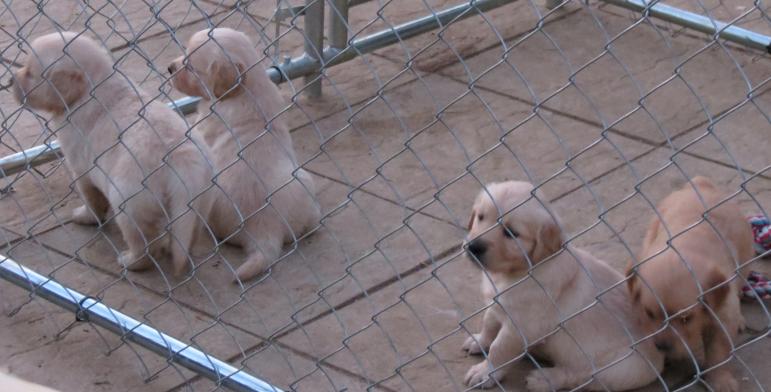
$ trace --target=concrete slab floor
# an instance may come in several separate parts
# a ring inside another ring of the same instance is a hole
[[[461,256],[453,256],[405,278],[289,335],[284,340],[288,344],[323,358],[328,362],[367,376],[385,387],[397,390],[462,390],[462,377],[468,367],[479,360],[466,357],[459,348],[469,332],[476,332],[480,320],[477,312],[483,304],[479,301],[478,272]],[[560,216],[573,244],[586,249],[603,259],[619,271],[623,271],[639,247],[653,211],[644,199],[656,202],[685,180],[685,176],[709,175],[725,189],[735,189],[745,180],[735,170],[693,157],[678,157],[670,167],[644,181],[639,192],[633,187],[640,182],[628,173],[633,166],[642,179],[659,170],[669,159],[670,151],[663,147],[632,161],[632,165],[612,172],[590,184],[593,194],[584,187],[560,197],[552,203]],[[762,306],[751,303],[743,305],[743,312],[749,321],[750,330],[740,337],[740,342],[751,342],[738,349],[734,366],[742,375],[742,390],[758,390],[755,385],[769,385],[763,363],[751,362],[771,349],[771,342],[764,338],[771,321]],[[756,200],[743,193],[737,196],[744,211],[751,214],[771,207],[771,182],[757,177],[744,184]],[[518,366],[503,386],[508,390],[522,390],[524,374],[533,366],[524,363]],[[666,377],[670,388],[687,381],[688,370],[671,370]],[[771,272],[768,261],[759,260],[749,265],[750,269]],[[652,391],[662,389],[660,385],[644,389]]]
[[[0,198],[0,244],[11,257],[199,347],[287,390],[463,391],[462,376],[478,359],[465,356],[458,347],[479,325],[479,273],[458,250],[471,201],[484,182],[527,178],[539,184],[561,216],[573,244],[587,249],[621,271],[640,245],[651,207],[687,176],[708,175],[736,195],[746,213],[771,212],[769,57],[718,44],[705,48],[703,37],[656,23],[636,23],[638,17],[617,8],[569,2],[544,18],[542,4],[521,1],[387,48],[324,72],[325,96],[317,102],[301,96],[302,79],[281,86],[290,108],[281,115],[291,126],[299,159],[314,176],[325,216],[316,233],[298,244],[260,280],[241,287],[229,282],[244,256],[240,250],[226,245],[212,259],[201,258],[191,279],[164,279],[165,265],[148,273],[124,273],[114,259],[123,242],[112,224],[100,229],[69,224],[69,211],[80,203],[62,166],[52,163],[2,183],[15,191]],[[34,8],[14,2],[10,9],[20,18],[3,25],[0,41],[2,56],[15,59],[18,37],[8,33],[22,29],[26,37],[53,31],[55,22],[66,28],[84,27],[83,12],[94,14],[87,30],[111,49],[120,69],[164,100],[180,96],[170,91],[164,71],[169,60],[179,55],[189,34],[208,25],[204,13],[215,23],[247,31],[267,53],[278,43],[282,54],[298,55],[305,41],[301,18],[277,25],[282,38],[276,43],[271,15],[276,2],[252,1],[233,11],[231,1],[212,0],[201,2],[172,2],[152,9],[142,2],[47,2],[44,16]],[[155,391],[210,391],[217,385],[88,324],[73,323],[73,316],[0,281],[0,298],[6,317],[0,318],[0,363],[17,375],[67,391],[150,390]],[[771,351],[767,334],[771,321],[761,304],[742,305],[750,327],[732,365],[741,376],[742,391],[762,390],[771,384],[766,359]],[[359,37],[458,3],[452,0],[410,1],[369,2],[351,10],[350,27]],[[50,139],[44,119],[19,109],[9,94],[0,94],[3,123],[0,156]],[[740,0],[704,2],[674,1],[670,3],[730,20],[749,10],[736,24],[764,31],[768,24],[754,3]],[[503,385],[504,390],[523,391],[522,378],[533,364],[519,363]],[[670,370],[665,377],[670,386],[686,381],[687,370]],[[771,273],[771,261],[756,260],[749,268]],[[195,255],[204,255],[211,244],[201,239]],[[172,39],[158,17],[176,30]]]

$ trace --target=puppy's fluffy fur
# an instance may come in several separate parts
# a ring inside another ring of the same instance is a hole
[[[656,345],[667,353],[668,359],[691,358],[691,352],[699,363],[707,367],[716,366],[729,358],[731,345],[743,323],[738,294],[741,279],[735,279],[739,264],[750,260],[753,255],[751,231],[737,204],[730,200],[707,212],[705,221],[701,220],[706,211],[722,202],[726,196],[707,178],[695,177],[681,189],[671,194],[659,203],[657,209],[662,219],[655,217],[651,220],[639,258],[641,264],[635,267],[628,282],[630,292],[652,331],[664,328],[655,338]],[[726,365],[707,372],[707,380],[715,391],[739,391],[739,385]]]
[[[288,128],[281,119],[275,118],[286,106],[276,86],[268,78],[263,67],[258,64],[259,56],[253,44],[243,33],[226,28],[197,31],[190,39],[186,56],[175,59],[169,67],[174,87],[185,94],[203,97],[195,130],[202,133],[216,158],[216,182],[224,192],[216,199],[210,220],[210,224],[216,236],[243,247],[249,254],[247,261],[237,269],[237,277],[241,280],[250,279],[264,270],[268,264],[279,256],[283,244],[305,234],[319,220],[320,212],[314,199],[315,191],[310,175],[298,166]]]
[[[90,38],[70,31],[42,36],[33,41],[29,58],[15,76],[15,95],[18,101],[32,108],[51,112],[67,167],[73,175],[77,189],[85,204],[74,211],[73,221],[83,224],[95,224],[104,220],[110,206],[116,213],[115,220],[129,249],[120,255],[119,261],[132,269],[147,268],[152,262],[148,256],[158,257],[167,250],[169,239],[163,232],[172,218],[176,220],[171,227],[171,258],[175,273],[180,273],[188,263],[188,250],[196,233],[198,213],[205,218],[211,207],[210,198],[200,195],[210,184],[212,172],[207,162],[208,149],[202,141],[197,143],[185,137],[186,127],[184,121],[164,104],[155,101],[122,75],[114,72],[112,62],[106,51]]]
[[[464,380],[470,386],[491,387],[504,376],[506,363],[524,356],[526,351],[553,361],[554,367],[533,370],[527,378],[527,388],[532,391],[571,389],[591,380],[586,388],[594,390],[625,390],[643,386],[655,380],[663,365],[663,357],[655,348],[651,339],[641,341],[641,321],[623,285],[601,294],[605,290],[623,280],[623,276],[605,263],[582,250],[563,244],[563,235],[557,221],[539,192],[535,192],[531,184],[523,182],[490,183],[479,195],[474,204],[466,245],[471,261],[483,267],[482,292],[486,301],[493,304],[484,312],[482,332],[466,339],[463,349],[473,354],[487,351],[487,359],[469,369]]]

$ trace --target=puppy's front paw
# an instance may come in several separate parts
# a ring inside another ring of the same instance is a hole
[[[72,211],[72,216],[71,218],[74,223],[82,225],[95,225],[99,224],[99,220],[96,218],[95,214],[90,211],[86,205],[83,205],[76,208]]]
[[[473,334],[473,336],[469,336],[465,341],[462,346],[462,350],[466,351],[469,355],[477,355],[481,354],[483,350],[485,351],[489,350],[489,344],[486,348],[479,345],[483,344],[481,334]]]
[[[714,370],[712,374],[708,374],[706,378],[711,388],[715,392],[739,392],[739,384],[735,377],[728,370],[715,373],[718,370]]]
[[[470,387],[474,387],[483,389],[487,389],[495,386],[497,381],[498,381],[502,378],[499,374],[502,372],[496,372],[490,375],[491,368],[486,360],[471,367],[466,374],[464,380],[465,384]]]
[[[528,391],[535,392],[546,392],[553,391],[553,388],[548,379],[546,375],[543,371],[543,369],[539,370],[537,369],[530,372],[526,378],[526,387]]]

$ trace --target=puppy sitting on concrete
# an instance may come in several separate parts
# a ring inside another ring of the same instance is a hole
[[[188,251],[197,231],[199,218],[207,216],[212,202],[204,193],[211,183],[208,148],[185,137],[185,122],[163,103],[153,100],[124,76],[114,71],[112,61],[106,51],[90,38],[71,32],[46,34],[32,41],[31,55],[15,74],[14,94],[20,103],[51,113],[67,167],[72,174],[79,194],[86,204],[74,210],[73,221],[82,224],[96,224],[104,220],[110,207],[116,212],[115,220],[129,249],[120,255],[119,262],[131,269],[143,269],[153,264],[148,255],[156,259],[167,250],[171,239],[171,260],[175,273],[180,274],[189,263]],[[171,221],[170,236],[164,234]]]
[[[739,384],[724,362],[730,359],[732,345],[743,323],[738,294],[741,282],[736,276],[739,266],[753,258],[752,232],[736,202],[732,200],[723,201],[727,197],[706,177],[695,177],[687,184],[661,201],[657,207],[659,215],[651,220],[639,258],[640,264],[632,268],[628,282],[629,291],[652,332],[664,328],[654,339],[657,346],[671,359],[696,359],[703,369],[715,368],[706,372],[706,379],[715,392],[734,392],[739,390]]]
[[[309,174],[298,166],[288,128],[282,120],[276,117],[286,106],[277,88],[267,76],[263,67],[258,64],[259,56],[253,44],[243,33],[226,28],[197,31],[190,39],[186,56],[175,59],[169,67],[174,87],[185,94],[202,97],[195,131],[200,132],[211,147],[215,158],[216,175],[215,181],[223,191],[216,200],[209,222],[216,236],[243,247],[249,255],[245,263],[237,269],[237,279],[243,281],[254,277],[280,256],[283,244],[300,238],[319,221],[320,213],[315,197],[314,185]]]
[[[555,366],[533,370],[527,378],[527,388],[532,391],[547,391],[577,388],[586,382],[589,390],[625,390],[641,387],[654,381],[663,366],[663,355],[656,350],[651,340],[641,340],[641,321],[623,285],[607,290],[623,280],[623,276],[605,263],[586,252],[566,244],[557,219],[541,196],[528,182],[511,182],[488,184],[474,202],[466,245],[471,261],[484,269],[482,276],[482,294],[490,306],[484,313],[482,331],[466,340],[462,348],[474,355],[486,351],[486,360],[470,368],[465,377],[466,385],[490,388],[503,378],[508,362],[524,357],[528,351],[552,361]]]
[[[119,257],[120,263],[131,269],[147,268],[156,259],[166,252],[171,239],[171,260],[175,273],[180,274],[189,263],[188,252],[198,228],[198,217],[207,217],[213,201],[204,192],[211,184],[212,171],[209,165],[208,149],[205,144],[186,137],[186,126],[183,120],[164,104],[151,98],[124,76],[113,69],[113,63],[107,52],[92,39],[72,32],[62,32],[41,36],[32,42],[30,55],[23,66],[16,72],[14,90],[16,99],[29,107],[50,112],[67,167],[73,176],[79,194],[85,204],[74,210],[73,221],[82,224],[96,224],[105,220],[110,206],[116,214],[115,220],[128,247]]]

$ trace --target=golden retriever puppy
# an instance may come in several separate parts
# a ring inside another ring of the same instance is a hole
[[[65,159],[66,166],[73,176],[77,190],[85,204],[73,211],[73,221],[82,224],[96,224],[105,220],[110,206],[115,213],[115,220],[128,247],[119,257],[119,262],[131,269],[146,268],[153,264],[148,255],[157,258],[167,251],[171,240],[170,256],[174,272],[179,275],[189,263],[188,251],[195,237],[199,217],[206,217],[211,207],[211,198],[201,194],[211,185],[212,171],[208,163],[208,149],[202,141],[196,142],[185,136],[186,126],[183,120],[164,104],[154,100],[123,75],[114,71],[112,61],[107,52],[91,38],[71,32],[43,35],[32,42],[30,55],[15,75],[14,92],[17,100],[31,108],[50,112]]]
[[[223,193],[216,199],[209,222],[216,236],[243,247],[249,255],[245,263],[237,269],[237,279],[243,281],[254,277],[280,256],[283,244],[300,238],[319,221],[320,211],[315,199],[315,188],[310,175],[298,166],[287,125],[277,117],[286,106],[277,88],[267,76],[263,67],[258,64],[259,54],[247,35],[225,27],[198,31],[189,40],[186,56],[175,59],[169,67],[174,87],[185,94],[202,97],[198,117],[194,130],[202,134],[214,153],[216,172],[215,181]]]
[[[643,340],[641,319],[622,283],[624,276],[589,253],[566,244],[558,220],[541,196],[529,182],[490,183],[479,195],[474,204],[465,246],[470,259],[483,269],[482,292],[485,300],[492,305],[484,312],[482,331],[466,340],[462,348],[472,354],[486,352],[486,360],[470,368],[465,377],[466,385],[490,388],[503,378],[507,365],[529,353],[552,361],[554,366],[532,370],[526,380],[528,390],[543,391],[571,389],[584,385],[589,390],[626,390],[643,386],[655,380],[663,365],[663,355],[657,351],[650,339]]]
[[[654,337],[656,344],[671,359],[695,357],[705,370],[719,365],[706,374],[706,378],[714,391],[739,391],[739,384],[727,366],[721,365],[730,358],[732,345],[743,323],[739,299],[740,279],[736,279],[740,264],[751,260],[753,254],[751,230],[735,201],[723,201],[727,197],[707,178],[695,177],[681,189],[671,194],[659,203],[657,209],[660,216],[651,220],[639,257],[640,264],[633,266],[627,283],[630,294],[649,324],[649,331],[664,330]]]

